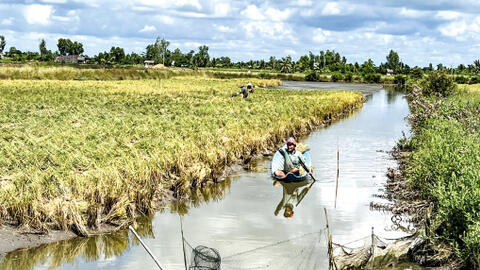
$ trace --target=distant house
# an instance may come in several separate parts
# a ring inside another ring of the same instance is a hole
[[[54,58],[54,62],[63,63],[86,63],[86,58],[85,56],[75,55],[67,55],[65,56],[57,56]]]
[[[392,76],[394,73],[392,69],[387,69],[386,74],[386,76]]]
[[[147,68],[154,66],[154,61],[152,60],[145,60],[144,63],[144,67]]]

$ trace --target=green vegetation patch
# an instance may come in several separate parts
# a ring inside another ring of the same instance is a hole
[[[304,134],[322,122],[330,114],[340,114],[361,106],[363,99],[362,94],[339,91],[294,91],[258,88],[279,84],[277,80],[250,80],[258,89],[246,99],[231,96],[245,80],[237,79],[225,80],[191,76],[159,80],[117,81],[63,81],[5,80],[0,85],[0,221],[16,225],[30,226],[37,229],[70,229],[81,235],[103,223],[120,225],[141,213],[148,214],[172,191],[179,198],[192,187],[217,179],[227,166],[272,148],[286,136]]]
[[[410,143],[413,149],[412,157],[408,164],[407,175],[408,179],[414,188],[418,189],[425,197],[434,202],[436,212],[432,228],[437,235],[449,242],[457,249],[457,253],[462,260],[473,269],[480,267],[480,133],[480,94],[477,90],[479,86],[466,86],[467,91],[457,91],[446,99],[432,98],[428,103],[436,103],[434,112],[426,113],[415,129],[415,135]],[[417,108],[416,114],[425,114]]]

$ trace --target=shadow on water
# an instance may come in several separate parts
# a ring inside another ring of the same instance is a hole
[[[370,211],[369,206],[373,196],[386,180],[385,173],[387,168],[395,164],[383,150],[390,150],[406,127],[405,117],[408,113],[408,106],[401,93],[386,91],[373,91],[377,86],[371,86],[365,94],[367,101],[361,110],[325,129],[321,129],[300,140],[310,146],[316,181],[285,185],[273,181],[270,175],[270,158],[256,160],[248,164],[248,171],[239,172],[224,181],[192,191],[191,201],[175,202],[162,209],[152,217],[147,217],[137,222],[137,231],[166,269],[184,269],[179,215],[183,216],[183,226],[185,237],[189,242],[218,249],[222,257],[222,269],[306,269],[327,269],[326,248],[322,234],[325,224],[323,209],[327,207],[334,240],[344,243],[369,233],[373,225],[381,235],[392,236],[386,228],[390,225],[390,215]],[[79,238],[8,253],[0,263],[0,270],[15,269],[25,270],[38,269],[155,269],[155,265],[134,237],[126,230],[85,238]],[[340,139],[340,181],[338,203],[334,209],[337,143]],[[288,207],[292,207],[292,213],[284,214]],[[189,244],[190,252],[195,244]],[[338,90],[341,85],[334,85]]]

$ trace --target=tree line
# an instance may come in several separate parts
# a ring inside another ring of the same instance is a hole
[[[123,48],[112,46],[110,50],[99,53],[89,59],[89,63],[108,66],[121,65],[138,65],[143,64],[145,60],[152,60],[156,64],[161,64],[168,66],[193,68],[202,67],[247,69],[262,70],[270,70],[285,73],[303,72],[312,74],[335,73],[346,75],[351,74],[385,74],[390,70],[393,74],[416,75],[434,70],[438,70],[460,74],[480,74],[480,60],[476,60],[471,64],[467,65],[461,64],[454,68],[449,68],[439,64],[434,67],[431,63],[425,67],[412,67],[402,62],[397,52],[391,50],[386,57],[386,61],[377,66],[370,58],[362,63],[347,63],[346,57],[333,50],[321,51],[317,54],[311,51],[307,54],[302,56],[295,62],[290,55],[280,58],[272,56],[267,60],[232,61],[228,56],[216,57],[210,57],[207,45],[200,46],[197,51],[191,50],[183,53],[179,48],[170,51],[170,42],[158,37],[153,44],[146,45],[145,52],[139,54],[132,52],[127,54]],[[47,50],[45,40],[41,40],[38,52],[23,52],[12,46],[7,51],[5,37],[0,34],[0,54],[14,62],[37,61],[53,61],[56,56],[73,55],[80,55],[84,53],[83,43],[63,38],[58,39],[56,51]]]

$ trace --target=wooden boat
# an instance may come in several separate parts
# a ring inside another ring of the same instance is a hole
[[[309,175],[307,171],[303,174],[299,174],[299,175],[291,173],[288,173],[284,178],[276,176],[272,173],[272,177],[276,180],[277,180],[288,183],[293,182],[300,182],[306,180]],[[304,156],[305,160],[305,164],[308,169],[312,169],[311,155],[310,157],[309,151],[306,151],[301,154]],[[273,164],[274,160],[279,159],[283,156],[282,155],[278,150],[274,155],[272,161]]]

